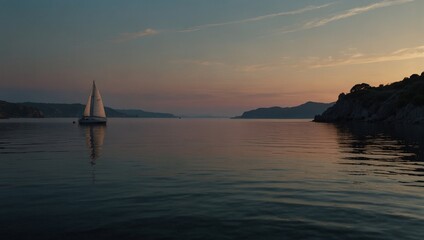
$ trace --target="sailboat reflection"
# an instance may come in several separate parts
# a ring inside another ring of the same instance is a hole
[[[88,149],[89,147],[90,155],[90,163],[95,166],[96,161],[100,156],[101,155],[101,151],[104,141],[106,129],[106,125],[91,125],[89,126],[82,126],[80,127],[84,129],[86,142]]]

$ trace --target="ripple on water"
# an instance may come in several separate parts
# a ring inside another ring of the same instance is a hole
[[[46,120],[12,120],[0,123],[0,214],[1,234],[4,239],[401,239],[424,239],[424,181],[423,140],[424,132],[421,127],[353,124],[342,125],[318,124],[301,120],[282,121],[278,120],[243,121],[239,120],[111,119],[106,128],[83,128],[69,123],[69,119]]]

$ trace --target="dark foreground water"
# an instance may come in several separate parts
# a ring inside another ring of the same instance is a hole
[[[312,239],[424,239],[424,128],[407,126],[361,125],[340,126],[299,120],[282,121],[276,120],[204,120],[172,119],[163,120],[123,119],[110,119],[107,127],[82,127],[72,124],[72,119],[46,119],[42,120],[0,120],[0,239]]]

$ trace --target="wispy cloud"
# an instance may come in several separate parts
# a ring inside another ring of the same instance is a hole
[[[142,31],[126,33],[121,33],[119,37],[114,41],[118,42],[123,42],[141,38],[145,38],[144,37],[156,35],[160,33],[158,30],[148,28]]]
[[[184,59],[182,60],[176,60],[172,61],[172,63],[183,64],[190,64],[195,65],[208,67],[213,66],[226,66],[226,64],[222,62],[215,61],[201,60]]]
[[[291,11],[289,11],[274,13],[269,14],[250,18],[245,19],[226,22],[208,24],[200,25],[181,30],[177,31],[180,32],[190,32],[197,31],[209,28],[224,26],[231,25],[247,23],[251,22],[260,21],[266,19],[272,18],[289,15],[294,15],[304,13],[310,11],[319,9],[327,7],[335,3],[330,3],[326,4],[317,6],[307,6],[303,8]]]
[[[200,25],[178,30],[170,30],[160,31],[150,28],[148,28],[142,31],[137,32],[133,32],[121,33],[119,37],[114,40],[116,42],[124,42],[137,39],[155,35],[167,32],[168,33],[185,33],[197,31],[216,27],[254,22],[277,17],[289,15],[294,15],[304,13],[310,11],[316,10],[330,6],[335,3],[328,3],[321,5],[315,6],[313,5],[302,8],[296,10],[281,12],[273,13],[265,15],[258,16],[250,18],[232,21],[227,22],[215,23]]]
[[[404,48],[385,54],[365,54],[360,52],[356,49],[350,48],[345,51],[341,52],[339,56],[335,57],[331,56],[324,58],[316,57],[312,57],[302,60],[285,57],[274,62],[254,64],[249,64],[245,65],[241,64],[235,64],[216,61],[202,60],[179,60],[173,61],[173,63],[182,64],[189,64],[204,67],[218,67],[239,72],[245,72],[247,73],[271,71],[286,68],[304,68],[305,66],[311,68],[326,68],[342,66],[366,64],[417,59],[424,58],[424,45],[420,46],[408,48]]]
[[[244,72],[249,73],[265,71],[269,71],[277,69],[280,69],[284,67],[293,67],[293,63],[290,63],[291,59],[288,57],[284,57],[280,60],[276,60],[275,62],[266,63],[250,64],[237,64],[221,62],[217,61],[201,60],[193,60],[189,59],[177,60],[172,61],[172,63],[181,64],[186,64],[195,65],[203,67],[217,67],[224,68],[238,72]]]
[[[290,29],[283,29],[281,33],[288,33],[311,29],[321,27],[333,22],[344,19],[349,18],[361,14],[374,10],[387,7],[409,3],[416,1],[417,0],[386,0],[375,3],[366,6],[353,8],[334,15],[323,18],[310,21],[302,25],[302,26]]]
[[[268,64],[258,64],[246,65],[236,66],[233,68],[237,71],[244,72],[253,72],[268,71],[273,70],[278,68],[282,68],[282,63],[270,63]]]
[[[416,47],[409,48],[405,48],[397,50],[388,54],[380,55],[367,55],[357,52],[337,58],[329,57],[325,59],[315,58],[310,58],[307,64],[312,68],[324,68],[341,66],[352,65],[366,64],[386,62],[395,61],[409,60],[413,59],[424,58],[424,45]]]

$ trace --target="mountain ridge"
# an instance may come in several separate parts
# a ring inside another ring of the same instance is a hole
[[[324,112],[327,108],[331,107],[334,103],[324,103],[309,101],[305,103],[297,106],[289,107],[279,107],[277,106],[265,108],[259,108],[252,110],[246,111],[240,116],[233,117],[233,119],[297,119],[295,118],[302,119],[313,119],[315,115]]]
[[[0,100],[0,119],[11,118],[17,118],[15,117],[24,118],[43,118],[44,116],[41,111],[38,110],[38,109],[20,104],[3,101]]]
[[[0,103],[5,103],[2,105],[0,104],[0,119],[4,114],[3,118],[18,117],[34,117],[57,118],[76,118],[81,117],[85,108],[85,105],[78,103],[66,104],[68,103],[44,103],[32,102],[12,103],[4,101],[0,101]],[[131,118],[178,118],[175,115],[168,113],[150,112],[138,109],[127,110],[123,109],[116,109],[108,107],[105,107],[105,110],[107,117],[114,118],[114,117]],[[19,109],[27,109],[24,111],[34,111],[34,116],[24,114],[19,112]],[[6,108],[6,104],[6,102],[8,107],[12,106],[14,108]]]

